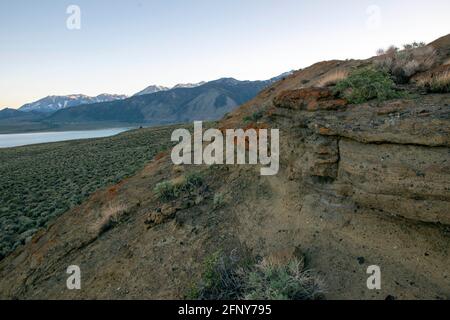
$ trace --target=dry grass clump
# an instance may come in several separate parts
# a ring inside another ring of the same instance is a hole
[[[312,271],[304,269],[304,263],[303,259],[293,258],[286,262],[284,260],[272,259],[264,259],[259,263],[254,266],[253,270],[245,274],[246,278],[245,284],[243,290],[244,294],[243,298],[247,300],[315,300],[324,298],[325,288],[324,281]]]
[[[327,73],[317,81],[316,86],[319,87],[327,87],[335,85],[340,81],[346,79],[350,73],[346,70],[342,69],[337,69]]]
[[[415,45],[411,44],[412,45],[405,45],[403,50],[399,50],[398,48],[391,46],[387,51],[381,50],[377,52],[379,56],[375,59],[374,64],[376,68],[388,73],[392,75],[396,83],[408,83],[411,77],[420,72],[423,72],[432,68],[436,61],[437,53],[433,47],[420,44]]]
[[[323,280],[311,270],[306,270],[303,259],[290,256],[286,257],[271,256],[258,260],[247,254],[241,255],[230,254],[230,256],[225,255],[218,251],[205,260],[201,283],[189,293],[188,298],[195,299],[218,300],[224,299],[229,300],[241,299],[250,300],[312,300],[324,298],[325,285]]]
[[[450,93],[450,68],[446,68],[448,69],[436,74],[430,74],[417,80],[417,85],[423,88],[429,92],[440,93]]]
[[[120,202],[109,202],[105,207],[101,209],[100,216],[97,220],[92,226],[92,229],[96,231],[99,235],[105,232],[110,229],[119,222],[120,218],[127,212],[128,207],[124,203]]]

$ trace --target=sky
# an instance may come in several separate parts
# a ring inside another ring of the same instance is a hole
[[[450,1],[446,0],[395,0],[372,1],[360,0],[304,0],[49,0],[0,0],[0,109],[7,107],[17,108],[26,103],[51,95],[116,93],[131,95],[152,84],[172,86],[178,83],[191,83],[229,77],[241,80],[264,80],[293,69],[301,69],[321,60],[356,58],[367,58],[374,55],[378,48],[418,41],[430,42],[450,32]],[[67,8],[75,4],[80,11],[79,17]]]

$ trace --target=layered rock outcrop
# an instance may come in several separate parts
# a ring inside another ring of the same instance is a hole
[[[283,92],[274,99],[274,106],[278,109],[273,113],[280,125],[288,128],[285,148],[287,157],[284,159],[289,168],[291,178],[302,177],[316,189],[331,192],[340,197],[351,198],[355,203],[390,214],[421,221],[450,225],[450,95],[446,94],[424,96],[415,99],[347,106],[344,100],[335,98],[328,89],[308,88]]]

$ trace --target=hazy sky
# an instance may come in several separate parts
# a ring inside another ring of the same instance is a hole
[[[333,1],[269,0],[131,0],[0,0],[0,109],[5,106],[17,108],[23,104],[49,95],[117,93],[132,94],[151,84],[170,86],[179,83],[216,79],[222,77],[234,77],[241,80],[266,79],[292,69],[298,69],[324,59],[365,58],[374,55],[377,48],[394,44],[398,45],[416,40],[429,42],[450,32],[450,0],[407,1],[393,0],[380,1],[350,0]],[[66,12],[68,5],[78,5],[81,10],[81,30],[68,30],[66,22],[69,16]]]

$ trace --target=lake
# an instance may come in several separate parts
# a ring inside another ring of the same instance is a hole
[[[47,132],[24,133],[16,134],[0,134],[0,148],[13,147],[36,144],[43,143],[72,140],[94,138],[106,137],[115,135],[128,130],[131,128],[112,128],[110,129],[89,130],[77,131]]]

